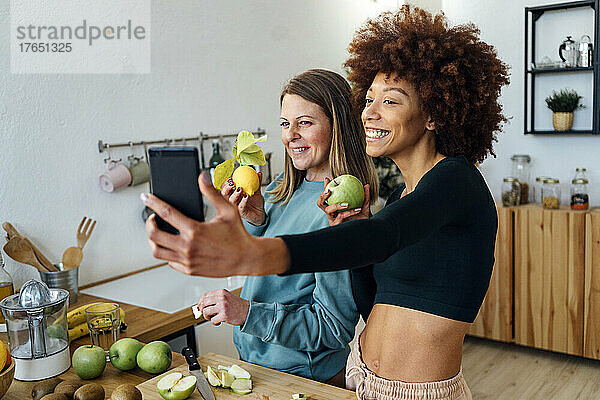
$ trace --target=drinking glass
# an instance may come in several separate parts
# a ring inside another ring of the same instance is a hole
[[[92,344],[101,347],[106,352],[106,360],[110,362],[109,355],[109,349],[115,341],[119,340],[120,332],[120,305],[113,303],[98,303],[85,308],[85,312],[91,340]]]

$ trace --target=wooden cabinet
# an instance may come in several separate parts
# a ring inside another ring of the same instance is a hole
[[[600,359],[600,209],[596,209],[586,215],[585,252],[585,289],[584,308],[585,312],[584,335],[584,356],[591,358]]]
[[[469,332],[470,335],[488,338],[500,341],[509,342],[513,341],[513,315],[512,311],[513,303],[513,214],[512,209],[499,206],[498,211],[498,227],[495,251],[495,262],[489,288],[479,313]]]
[[[514,284],[515,342],[523,345],[576,355],[583,355],[584,303],[585,251],[585,228],[586,212],[566,210],[546,210],[536,206],[524,206],[514,209],[514,257],[515,263]]]

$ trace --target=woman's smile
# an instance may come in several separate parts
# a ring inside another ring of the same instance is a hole
[[[367,128],[369,127],[365,128],[367,142],[375,142],[380,140],[388,136],[391,132],[390,130],[387,130],[375,128]]]

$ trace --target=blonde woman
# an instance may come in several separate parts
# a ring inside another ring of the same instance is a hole
[[[280,121],[282,142],[285,148],[285,171],[266,188],[266,200],[259,192],[249,197],[229,179],[220,191],[239,211],[248,232],[255,236],[270,237],[286,234],[310,232],[328,226],[327,216],[316,206],[325,178],[347,173],[353,174],[371,187],[366,199],[376,198],[377,182],[373,164],[364,151],[365,137],[350,104],[350,87],[343,77],[331,71],[315,69],[296,76],[285,86],[280,97],[281,112]],[[214,324],[227,323],[235,325],[234,341],[241,358],[246,361],[340,386],[344,386],[344,369],[358,315],[351,288],[349,271],[310,273],[284,277],[276,276],[248,278],[239,297],[225,290],[212,291],[204,294],[198,303],[205,316]]]

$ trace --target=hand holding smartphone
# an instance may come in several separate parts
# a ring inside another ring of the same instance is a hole
[[[199,189],[197,180],[200,173],[198,149],[194,147],[153,147],[148,149],[152,193],[188,217],[203,223],[204,218],[202,194]],[[156,215],[156,222],[159,229],[174,234],[179,233],[175,228]]]

